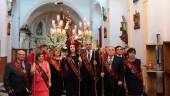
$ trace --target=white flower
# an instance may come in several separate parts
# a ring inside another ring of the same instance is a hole
[[[46,44],[50,47],[54,48],[55,47],[64,47],[65,45],[65,43],[67,39],[66,30],[58,28],[54,30],[51,29],[50,32],[47,33],[46,40]]]

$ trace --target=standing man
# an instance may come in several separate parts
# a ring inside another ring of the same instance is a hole
[[[96,50],[92,50],[92,43],[91,41],[87,41],[85,45],[85,51],[84,49],[81,53],[82,63],[83,63],[81,67],[81,73],[83,77],[83,79],[81,83],[81,93],[82,95],[80,96],[100,96],[98,95],[97,94],[97,89],[96,85],[97,81],[98,65],[98,62],[96,61],[100,61],[98,59],[98,55]]]
[[[123,60],[127,58],[126,57],[124,53],[124,48],[123,47],[118,45],[118,46],[115,47],[115,50],[116,56],[121,57]]]
[[[123,87],[124,72],[122,63],[122,59],[121,58],[116,56],[115,54],[115,50],[113,46],[107,46],[106,51],[106,53],[102,55],[102,59],[104,66],[103,64],[104,68],[104,74],[102,71],[101,75],[104,79],[104,93],[105,95],[103,96],[125,96],[125,91],[124,93],[122,89],[121,91],[122,88],[120,87]]]
[[[30,80],[30,68],[31,70],[30,64],[29,64],[26,62],[25,61],[26,54],[25,51],[20,49],[19,51],[18,49],[16,56],[17,54],[16,58],[17,57],[15,61],[11,63],[9,63],[7,64],[4,76],[4,84],[5,88],[8,92],[9,96],[29,96],[29,92],[30,84],[29,86]]]
[[[48,51],[48,46],[45,44],[41,45],[40,46],[40,50],[43,55],[44,55],[44,59],[45,61],[49,61],[50,59],[50,55]]]

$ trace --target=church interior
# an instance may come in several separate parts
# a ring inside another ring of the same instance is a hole
[[[68,38],[75,38],[83,44],[85,43],[86,39],[90,39],[93,43],[93,48],[104,48],[109,45],[115,47],[119,45],[125,48],[127,47],[131,47],[136,49],[136,57],[141,59],[142,65],[142,69],[144,81],[144,88],[148,96],[170,96],[170,53],[170,37],[169,33],[168,33],[170,29],[169,25],[170,19],[169,17],[170,13],[170,0],[0,0],[0,67],[0,83],[3,87],[3,78],[5,67],[7,62],[11,62],[15,59],[16,50],[23,49],[29,52],[29,49],[45,44],[51,48],[53,48],[56,46],[62,47],[66,46],[66,42]],[[0,86],[0,94],[6,94]]]

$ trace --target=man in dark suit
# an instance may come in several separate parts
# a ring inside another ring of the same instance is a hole
[[[81,96],[100,96],[100,94],[98,94],[97,89],[98,91],[97,87],[98,89],[98,84],[97,84],[98,82],[97,77],[98,79],[97,73],[98,75],[98,65],[99,67],[98,63],[99,59],[98,61],[98,54],[97,50],[92,49],[92,43],[91,41],[87,41],[85,45],[85,51],[84,49],[81,53],[82,63],[83,63],[81,67],[81,73],[83,77],[83,79],[81,83]]]
[[[16,58],[17,57],[15,61],[11,63],[9,63],[7,64],[4,76],[4,84],[5,88],[8,92],[9,96],[29,96],[29,92],[30,84],[29,85],[30,81],[30,68],[31,70],[30,63],[29,65],[26,61],[25,63],[25,56],[26,54],[24,50],[18,50],[16,56],[17,54]]]
[[[113,46],[107,46],[106,50],[106,54],[104,54],[102,58],[104,66],[104,72],[101,73],[101,76],[104,77],[104,93],[105,95],[103,96],[125,96],[125,92],[122,92],[125,90],[122,90],[123,88],[124,71],[123,69],[122,60],[121,58],[116,56],[115,54],[115,50]]]

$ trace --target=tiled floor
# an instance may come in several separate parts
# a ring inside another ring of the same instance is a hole
[[[1,91],[4,91],[3,83],[0,83],[0,96],[9,96],[5,93]]]
[[[1,93],[0,91],[0,96],[9,96],[5,93]]]

